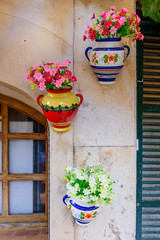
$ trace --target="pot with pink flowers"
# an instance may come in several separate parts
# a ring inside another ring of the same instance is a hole
[[[68,68],[71,62],[66,59],[62,65],[60,62],[54,63],[47,63],[43,62],[32,67],[27,70],[28,72],[25,76],[25,80],[29,80],[31,84],[31,88],[34,89],[38,87],[41,91],[46,90],[48,94],[42,95],[37,96],[37,102],[42,109],[45,116],[51,122],[54,131],[59,132],[65,132],[70,129],[70,125],[72,121],[75,117],[79,108],[83,101],[83,96],[80,94],[75,94],[71,92],[72,86],[68,85],[69,83],[76,82],[77,79]]]
[[[140,22],[140,19],[133,10],[132,14],[128,14],[127,8],[122,8],[117,14],[115,6],[111,6],[110,11],[106,12],[102,12],[101,14],[97,13],[98,17],[94,13],[91,19],[95,22],[90,26],[89,24],[86,25],[86,29],[84,33],[83,40],[89,39],[96,42],[95,47],[88,47],[85,51],[86,58],[89,60],[91,67],[93,71],[97,76],[100,84],[113,84],[117,76],[120,72],[123,67],[124,63],[130,52],[129,46],[121,46],[121,37],[127,37],[134,41],[138,39],[143,41],[144,36],[141,34],[139,26]]]

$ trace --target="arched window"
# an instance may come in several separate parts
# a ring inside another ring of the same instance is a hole
[[[32,222],[44,225],[48,220],[48,146],[47,135],[48,127],[46,119],[41,113],[21,102],[9,97],[0,94],[0,224],[5,223],[32,223]]]

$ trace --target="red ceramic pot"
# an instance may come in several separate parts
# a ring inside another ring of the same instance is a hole
[[[52,123],[53,127],[53,131],[54,130],[58,132],[64,132],[69,130],[70,128],[71,121],[73,120],[77,113],[79,106],[82,104],[83,100],[83,96],[80,94],[75,94],[71,93],[72,87],[68,85],[66,89],[56,90],[47,90],[47,95],[39,95],[37,99],[38,104],[39,104],[42,109],[44,114],[48,120]]]

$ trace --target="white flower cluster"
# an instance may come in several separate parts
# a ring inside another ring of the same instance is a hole
[[[69,167],[65,169],[67,176],[65,179],[67,180],[67,193],[68,195],[73,197],[74,198],[78,197],[79,198],[85,203],[93,203],[97,205],[101,205],[108,204],[114,199],[115,195],[112,189],[112,186],[113,182],[110,177],[110,174],[107,174],[103,168],[98,165],[90,165],[92,166],[87,166],[82,169],[83,168],[73,168],[73,169]]]

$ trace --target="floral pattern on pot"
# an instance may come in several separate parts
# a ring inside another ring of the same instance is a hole
[[[120,72],[123,67],[125,59],[127,58],[130,52],[130,48],[127,46],[123,46],[123,48],[120,44],[121,39],[119,38],[110,38],[106,39],[96,40],[96,44],[94,48],[89,47],[86,49],[85,54],[87,58],[90,62],[91,67],[93,71],[97,76],[100,84],[111,84],[115,82],[116,77]]]
[[[95,218],[99,215],[99,211],[100,212],[102,207],[98,206],[96,206],[93,204],[88,204],[84,203],[79,199],[74,199],[71,197],[67,195],[65,195],[63,199],[63,202],[67,205],[68,209],[71,214],[75,219],[77,224],[83,225],[87,225],[88,224]]]
[[[98,211],[93,211],[89,213],[83,212],[81,212],[79,216],[81,220],[82,219],[87,219],[94,218],[98,215],[97,212]]]
[[[99,63],[98,59],[99,61],[99,55],[98,57],[97,53],[94,53],[92,56],[92,62],[95,66],[98,62]]]
[[[105,54],[102,58],[98,59],[102,61],[105,63],[110,64],[110,62],[113,62],[114,64],[118,62],[118,60],[123,59],[123,62],[125,57],[124,54],[120,54],[122,55],[115,53],[111,53],[113,54]]]

